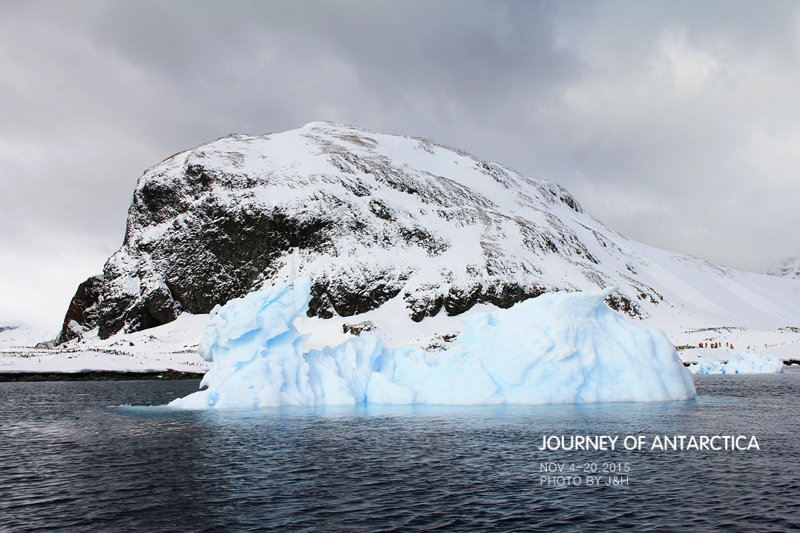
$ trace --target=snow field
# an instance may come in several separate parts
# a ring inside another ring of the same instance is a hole
[[[185,312],[173,322],[156,328],[134,333],[118,334],[106,340],[99,339],[96,330],[86,333],[82,339],[75,339],[53,349],[39,349],[32,347],[38,342],[52,339],[55,335],[49,332],[45,336],[17,333],[14,342],[4,346],[0,344],[0,372],[77,372],[90,371],[145,372],[172,370],[199,373],[205,372],[210,365],[197,354],[198,340],[209,320],[208,315],[192,315]],[[32,341],[24,342],[29,336]]]

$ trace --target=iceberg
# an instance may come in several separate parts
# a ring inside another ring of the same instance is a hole
[[[310,299],[311,279],[301,277],[291,286],[283,281],[215,308],[200,342],[200,355],[213,364],[201,383],[201,390],[168,404],[177,409],[261,408],[287,405],[424,404],[449,405],[512,404],[555,404],[689,400],[696,396],[693,380],[663,331],[632,325],[606,306],[604,299],[615,290],[546,294],[491,313],[477,313],[464,319],[465,328],[450,348],[433,354],[416,345],[387,349],[376,334],[369,333],[320,350],[304,350],[306,336],[298,332],[293,321],[305,313]]]
[[[784,371],[782,360],[773,356],[763,355],[758,352],[748,350],[744,350],[731,356],[730,360],[726,363],[721,362],[702,357],[698,363],[693,364],[688,367],[693,374],[742,374],[765,373],[780,373]]]

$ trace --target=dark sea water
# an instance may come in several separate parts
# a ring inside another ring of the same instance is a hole
[[[0,383],[0,531],[458,531],[783,531],[800,530],[800,372],[776,375],[697,376],[698,399],[688,402],[572,406],[294,408],[255,411],[175,412],[160,408],[119,407],[161,404],[196,390],[197,381]],[[544,435],[647,435],[737,435],[756,436],[761,451],[624,451],[619,440],[615,451],[539,451]],[[548,485],[541,466],[556,463],[577,468],[567,474],[581,478],[581,485]],[[624,464],[616,484],[606,485],[607,474],[599,471]],[[594,464],[604,484],[587,486],[586,475]]]

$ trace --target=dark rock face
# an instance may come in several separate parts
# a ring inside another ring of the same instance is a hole
[[[436,316],[443,308],[448,316],[456,316],[467,311],[477,304],[484,303],[490,303],[502,308],[508,308],[521,301],[541,295],[548,291],[543,287],[534,285],[525,286],[497,283],[487,285],[475,284],[466,289],[452,288],[445,294],[431,298],[414,298],[409,292],[405,295],[412,320],[418,322],[429,316]]]
[[[599,243],[614,242],[566,190],[551,181],[527,179],[513,171],[427,140],[374,134],[355,128],[317,122],[288,133],[258,137],[234,135],[174,156],[147,171],[138,182],[129,211],[124,244],[106,263],[102,277],[80,287],[59,338],[63,341],[75,335],[68,324],[89,328],[97,324],[102,339],[121,331],[137,331],[167,323],[183,312],[208,313],[215,306],[244,295],[276,279],[307,275],[313,280],[308,315],[323,317],[359,315],[401,296],[413,321],[442,312],[457,316],[479,303],[491,303],[504,308],[547,291],[603,288],[615,281],[574,228],[584,227]],[[636,313],[632,305],[618,307]]]
[[[93,329],[98,324],[100,304],[103,286],[103,275],[97,275],[89,278],[80,284],[70,304],[64,320],[62,328],[55,340],[55,344],[61,344],[75,338],[79,337],[87,330]]]
[[[641,312],[639,306],[628,298],[623,295],[613,294],[606,298],[606,303],[610,308],[624,313],[633,317],[641,317]]]
[[[102,306],[100,336],[105,338],[127,325],[130,331],[142,330],[172,321],[182,312],[207,313],[216,305],[247,294],[272,273],[274,261],[293,247],[303,248],[324,246],[324,228],[329,223],[325,220],[298,221],[277,210],[266,213],[255,213],[237,209],[227,210],[211,201],[201,203],[184,225],[177,226],[157,242],[140,243],[137,252],[148,255],[147,265],[140,265],[141,278],[150,273],[150,269],[157,269],[162,282],[139,295],[120,291],[108,291]],[[111,280],[126,276],[126,271],[110,260],[105,266],[104,275]],[[137,194],[130,212],[145,219],[152,213]],[[166,201],[151,197],[155,206],[172,206]],[[163,194],[168,198],[174,197],[178,191],[165,190]],[[165,215],[156,214],[155,220]],[[174,185],[180,190],[180,182]]]
[[[358,337],[361,333],[374,330],[375,328],[374,324],[369,321],[365,321],[357,324],[343,324],[343,333],[350,333]]]

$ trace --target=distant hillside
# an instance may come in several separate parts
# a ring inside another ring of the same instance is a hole
[[[777,262],[768,268],[765,273],[773,276],[786,277],[796,279],[800,278],[800,257],[790,257],[778,262]]]
[[[55,333],[34,327],[22,322],[0,322],[0,349],[8,349],[16,347],[30,347],[42,342],[52,341]]]

